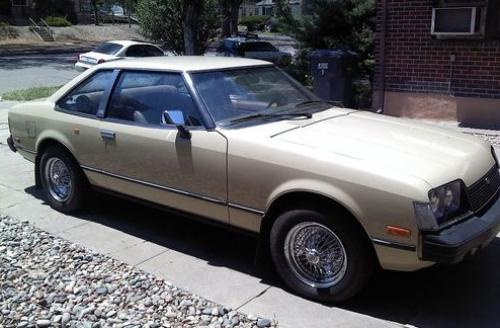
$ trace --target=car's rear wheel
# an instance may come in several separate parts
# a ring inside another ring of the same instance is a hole
[[[271,230],[270,243],[271,255],[277,271],[288,287],[297,293],[305,297],[325,302],[334,302],[343,301],[355,295],[365,286],[373,271],[374,263],[372,253],[367,243],[356,226],[346,218],[327,215],[320,211],[305,209],[294,209],[281,214],[276,220]]]
[[[53,146],[46,149],[41,156],[39,168],[42,186],[45,195],[50,206],[59,211],[64,212],[72,212],[82,208],[86,189],[86,182],[83,173],[71,155],[61,147]]]

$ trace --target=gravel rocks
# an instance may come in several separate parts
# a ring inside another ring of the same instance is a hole
[[[489,142],[492,146],[496,147],[500,147],[500,135],[494,135],[476,134],[471,134],[477,137],[481,138]]]
[[[165,281],[145,272],[121,262],[91,251],[32,227],[25,222],[19,222],[9,218],[0,216],[0,327],[17,327],[21,328],[42,327],[99,328],[109,327],[124,328],[171,328],[200,327],[204,326],[212,328],[254,327],[275,327],[276,324],[266,319],[243,315],[180,289]]]

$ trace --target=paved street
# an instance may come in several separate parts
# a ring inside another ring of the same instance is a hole
[[[500,280],[497,275],[500,265],[500,238],[496,239],[492,245],[473,258],[459,265],[436,267],[414,273],[381,272],[377,274],[368,289],[359,296],[342,306],[323,305],[297,297],[284,290],[268,268],[256,268],[253,264],[253,256],[256,243],[252,238],[169,214],[120,199],[106,196],[98,197],[92,208],[75,216],[67,216],[52,210],[44,200],[39,190],[34,187],[32,163],[9,151],[5,141],[8,134],[7,119],[7,109],[14,104],[0,101],[0,214],[5,214],[20,220],[27,220],[37,227],[71,241],[121,260],[166,279],[176,285],[221,304],[243,312],[277,320],[280,327],[393,327],[405,324],[424,327],[500,327],[498,312],[500,305]]]
[[[73,67],[76,60],[77,53],[72,53],[68,54],[44,54],[38,55],[4,56],[0,56],[0,94],[13,90],[22,89],[39,86],[44,86],[61,85],[67,82],[79,74]]]

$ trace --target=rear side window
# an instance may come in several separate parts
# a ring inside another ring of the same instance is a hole
[[[133,45],[128,48],[126,52],[126,56],[131,57],[148,57],[159,56],[163,56],[164,54],[161,50],[153,46],[145,45]]]
[[[94,50],[92,51],[99,53],[110,55],[114,55],[119,52],[122,48],[122,46],[121,45],[109,42],[105,42],[107,43],[104,43],[99,46]]]
[[[107,86],[111,83],[112,75],[112,71],[108,70],[104,71],[98,71],[75,88],[57,102],[57,106],[61,109],[87,114],[94,115],[96,114],[102,97]]]
[[[163,117],[164,111],[182,111],[187,125],[192,126],[200,126],[201,124],[199,113],[188,92],[181,75],[176,73],[154,72],[142,72],[126,71],[121,73],[117,84],[114,90],[109,103],[107,111],[107,117],[113,119],[130,122],[141,125],[160,126],[164,122]]]

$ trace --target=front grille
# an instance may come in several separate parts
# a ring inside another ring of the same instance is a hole
[[[495,165],[487,174],[480,179],[467,189],[468,198],[473,211],[477,211],[481,209],[497,192],[500,186],[500,175],[497,167]]]

